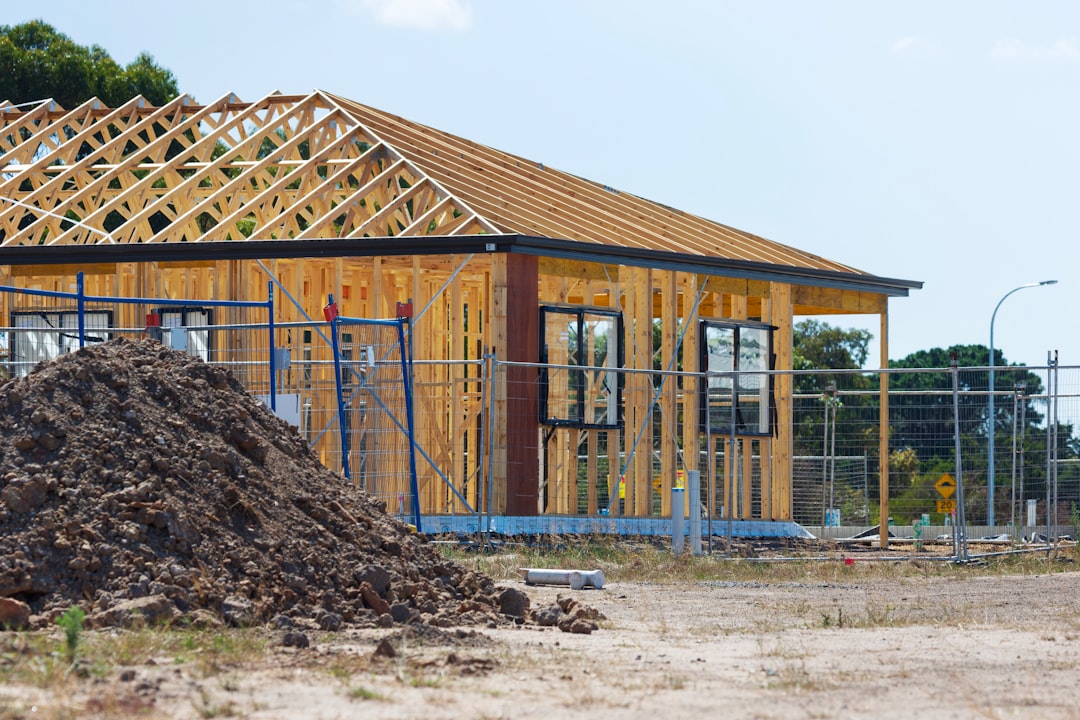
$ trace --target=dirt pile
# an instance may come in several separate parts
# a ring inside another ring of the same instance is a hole
[[[29,605],[32,625],[45,625],[71,606],[81,606],[97,626],[163,621],[333,629],[352,626],[422,623],[443,627],[520,621],[531,616],[528,597],[517,589],[496,587],[492,580],[444,559],[430,542],[385,513],[385,507],[322,466],[295,430],[246,392],[228,372],[149,340],[119,340],[66,355],[0,387],[0,432],[6,440],[0,450],[0,598]]]

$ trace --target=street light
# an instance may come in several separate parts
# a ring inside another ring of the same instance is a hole
[[[988,457],[988,477],[987,481],[988,497],[987,526],[994,527],[994,447],[995,425],[995,384],[994,367],[995,363],[994,340],[994,323],[998,309],[1010,295],[1023,289],[1048,285],[1056,284],[1058,280],[1044,280],[1044,281],[1028,283],[1015,288],[1006,293],[998,302],[992,314],[990,326],[989,363],[989,404]]]

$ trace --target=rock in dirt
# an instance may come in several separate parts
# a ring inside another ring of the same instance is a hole
[[[0,598],[0,629],[15,630],[21,630],[29,627],[31,612],[30,607],[26,603],[10,598]]]
[[[92,626],[113,626],[132,627],[140,625],[164,625],[173,620],[175,615],[175,608],[169,599],[161,594],[147,597],[139,598],[119,602],[100,612],[90,616],[89,621]]]
[[[124,625],[133,621],[239,625],[268,624],[287,617],[297,631],[420,623],[443,626],[519,621],[528,614],[528,597],[444,559],[432,543],[387,514],[380,503],[323,466],[294,428],[272,414],[227,371],[149,339],[109,341],[60,357],[0,386],[0,435],[12,439],[0,447],[0,596],[16,604],[18,621],[49,625],[70,606],[81,606],[96,625]]]

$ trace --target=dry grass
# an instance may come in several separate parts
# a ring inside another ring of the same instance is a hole
[[[575,538],[553,538],[527,543],[504,543],[486,549],[448,543],[441,546],[445,555],[464,565],[502,581],[520,580],[519,568],[550,568],[601,569],[609,582],[691,582],[714,581],[778,583],[801,582],[850,583],[865,579],[895,579],[913,577],[970,577],[974,574],[1041,574],[1074,570],[1079,556],[1075,545],[1059,549],[1048,556],[1045,552],[988,557],[966,564],[959,564],[940,556],[907,556],[903,559],[884,559],[886,555],[854,549],[848,552],[832,548],[826,555],[817,548],[791,547],[751,549],[750,557],[718,552],[697,556],[685,554],[675,558],[662,538],[654,542],[635,542],[606,537]],[[902,551],[889,553],[898,557]]]
[[[822,637],[840,637],[843,631],[923,625],[948,628],[982,626],[1041,632],[1043,641],[1066,645],[1080,637],[1080,614],[1073,610],[1055,615],[1049,632],[1046,619],[1016,613],[1017,598],[1001,591],[1002,583],[950,583],[944,580],[991,576],[1039,576],[1077,568],[1075,547],[1053,553],[992,557],[966,566],[939,560],[884,560],[864,555],[847,565],[841,553],[823,560],[820,553],[755,549],[754,556],[673,556],[662,543],[616,541],[607,537],[531,544],[503,544],[494,552],[480,552],[446,544],[446,555],[509,585],[520,582],[520,567],[600,568],[611,583],[635,583],[643,586],[684,585],[726,607],[726,612],[699,612],[689,621],[677,613],[669,595],[638,597],[633,609],[659,643],[708,645],[723,636],[759,637],[760,674],[752,680],[773,693],[810,693],[827,691],[844,680],[832,670],[808,663],[804,646],[783,641],[787,629],[824,630]],[[0,696],[0,720],[146,717],[155,711],[130,683],[115,681],[126,668],[176,668],[188,682],[187,711],[198,717],[241,717],[254,711],[255,701],[244,693],[246,671],[267,661],[269,631],[176,628],[85,631],[75,665],[66,660],[64,634],[59,627],[47,632],[0,633],[0,686],[19,687],[18,696]],[[303,668],[330,679],[330,693],[359,707],[380,708],[402,690],[447,689],[458,683],[456,672],[436,650],[379,662],[352,644],[303,656]],[[586,657],[554,641],[557,636],[535,635],[535,642],[513,649],[497,647],[483,651],[504,677],[525,676],[554,661],[569,679],[556,678],[571,698],[591,696]],[[664,668],[652,675],[631,673],[612,685],[625,694],[693,690],[697,675]],[[1049,670],[1061,673],[1075,672],[1080,663],[1057,657]],[[499,685],[477,690],[496,700],[504,691]],[[625,638],[615,640],[618,651],[632,647]],[[942,592],[925,592],[940,583]]]
[[[72,697],[78,688],[88,688],[87,681],[115,677],[126,667],[168,664],[183,668],[197,677],[217,677],[221,690],[230,691],[237,682],[230,673],[258,661],[266,648],[266,636],[255,630],[202,631],[191,629],[144,629],[85,631],[80,641],[76,663],[67,660],[64,635],[60,632],[0,633],[0,685],[15,685],[37,689],[40,693],[40,707],[31,702],[0,699],[0,720],[20,720],[31,717],[61,720],[78,717],[145,717],[149,706],[141,698],[112,691],[92,692],[74,708]],[[200,717],[234,717],[237,711],[234,702],[212,702],[207,695],[195,708]]]

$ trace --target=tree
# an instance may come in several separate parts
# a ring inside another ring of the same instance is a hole
[[[836,420],[836,449],[838,454],[865,454],[868,444],[865,432],[857,429],[874,423],[875,403],[871,395],[849,395],[838,397],[829,392],[831,388],[840,391],[867,391],[873,388],[873,380],[861,374],[828,372],[834,370],[860,370],[866,362],[871,333],[862,329],[845,329],[814,320],[803,320],[795,325],[793,336],[793,370],[820,370],[813,374],[798,374],[794,376],[796,428],[795,437],[797,452],[808,454],[824,454],[824,404],[831,403],[830,412]]]
[[[986,508],[987,434],[993,430],[997,448],[1008,448],[1012,444],[1014,401],[996,404],[994,422],[989,423],[986,391],[988,376],[985,370],[971,371],[967,367],[985,367],[990,352],[984,345],[957,345],[946,349],[936,348],[917,352],[889,364],[892,369],[944,369],[949,367],[954,353],[959,368],[957,405],[959,409],[959,431],[965,483],[965,505],[969,519],[981,517]],[[956,445],[952,377],[948,371],[896,373],[890,375],[890,443],[892,447],[911,449],[916,453],[925,485],[954,465]],[[1022,457],[1028,458],[1023,497],[1043,497],[1046,485],[1045,462],[1031,463],[1030,458],[1045,457],[1048,433],[1043,415],[1036,410],[1037,403],[1045,407],[1045,400],[1032,400],[1044,391],[1040,377],[1023,366],[1009,365],[1000,350],[995,350],[995,391],[1008,396],[1021,387],[1014,400],[1024,421],[1020,431]],[[1071,424],[1061,423],[1058,427],[1058,457],[1065,460],[1076,457],[1077,448]],[[995,506],[1008,513],[1008,498],[995,492]],[[1001,472],[1007,468],[1005,453],[996,453],[996,471]]]
[[[868,345],[873,336],[869,331],[860,329],[844,329],[814,320],[805,320],[795,324],[793,340],[795,369],[858,369],[863,367],[868,356]]]
[[[951,375],[946,372],[932,373],[901,373],[890,376],[890,390],[901,391],[923,391],[915,396],[899,393],[893,401],[892,441],[896,445],[914,447],[923,459],[933,456],[949,456],[953,447],[921,447],[929,437],[953,438],[954,416]],[[961,371],[958,379],[960,436],[986,437],[989,430],[987,419],[986,372]],[[898,361],[890,361],[890,368],[933,369],[949,368],[954,353],[959,368],[985,366],[989,351],[984,345],[956,345],[947,349],[935,348],[913,353]],[[1028,397],[1043,392],[1040,377],[1021,366],[1009,366],[1001,352],[996,350],[995,390],[1000,393],[1011,393],[1018,383],[1023,386]],[[1011,431],[1012,417],[1011,403],[996,408],[994,423],[995,432]],[[1043,420],[1030,399],[1025,399],[1025,422],[1029,431],[1034,431]]]
[[[179,95],[176,79],[169,70],[159,67],[145,51],[126,67],[120,67],[101,46],[82,47],[43,21],[36,20],[15,26],[0,26],[0,99],[17,104],[52,98],[65,109],[73,109],[90,98],[97,97],[108,106],[117,106],[137,95],[143,95],[152,105],[161,105]]]

